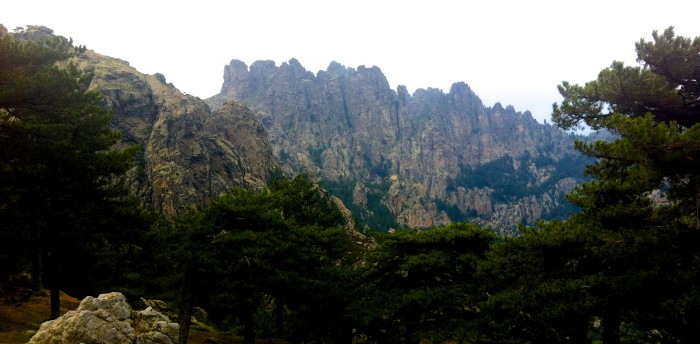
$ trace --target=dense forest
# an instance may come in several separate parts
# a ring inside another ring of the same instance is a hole
[[[586,125],[616,133],[616,140],[578,142],[577,148],[592,159],[585,172],[590,179],[567,197],[580,210],[567,219],[522,226],[518,236],[500,237],[488,229],[464,222],[434,229],[404,229],[389,233],[355,231],[352,220],[323,188],[304,176],[276,176],[262,192],[236,189],[180,215],[168,216],[143,209],[123,182],[123,176],[137,158],[138,147],[118,145],[119,133],[110,128],[113,114],[88,87],[92,75],[78,69],[70,60],[86,50],[61,37],[37,40],[24,39],[0,26],[0,295],[7,300],[20,288],[51,290],[51,317],[57,318],[59,290],[78,296],[118,290],[132,300],[155,298],[170,302],[179,310],[180,343],[186,344],[193,308],[203,308],[213,326],[242,335],[246,343],[254,343],[257,336],[274,337],[300,343],[695,343],[700,322],[700,103],[700,40],[676,36],[672,27],[636,44],[639,66],[626,66],[617,61],[583,86],[564,82],[558,88],[564,100],[553,106],[553,121],[564,130]],[[500,176],[481,170],[468,170],[455,183],[470,183],[482,178],[496,187],[518,188],[523,195],[533,191],[514,174],[504,183]],[[486,167],[505,171],[511,167],[507,157]]]

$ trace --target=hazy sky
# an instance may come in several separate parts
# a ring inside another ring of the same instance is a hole
[[[348,67],[377,66],[384,72],[392,88],[405,84],[412,93],[415,89],[433,87],[448,92],[452,83],[464,80],[488,107],[497,102],[513,106],[519,111],[530,110],[540,122],[550,117],[552,103],[561,99],[555,87],[563,80],[580,83],[591,80],[615,59],[636,65],[634,44],[642,38],[651,39],[651,32],[675,26],[676,34],[689,37],[700,36],[700,3],[693,0],[633,1],[600,0],[574,1],[523,1],[511,0],[464,1],[454,0],[395,1],[269,0],[108,1],[12,0],[0,5],[0,22],[10,30],[18,26],[43,25],[53,29],[56,34],[73,38],[75,42],[103,54],[123,59],[142,72],[150,74],[159,72],[183,92],[206,98],[219,92],[223,79],[223,68],[232,59],[240,59],[249,65],[256,60],[274,60],[278,65],[295,57],[306,69],[316,73],[336,61]]]

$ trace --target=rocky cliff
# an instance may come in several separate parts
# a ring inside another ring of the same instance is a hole
[[[455,83],[447,93],[437,89],[420,89],[411,94],[402,85],[393,91],[379,68],[361,66],[354,69],[332,62],[327,69],[314,74],[307,71],[296,59],[278,65],[271,61],[256,61],[251,66],[234,59],[224,69],[224,81],[220,94],[206,100],[212,108],[219,109],[227,101],[236,99],[252,109],[269,134],[272,149],[286,171],[293,173],[310,173],[318,176],[362,218],[376,227],[431,227],[457,220],[468,220],[496,228],[514,228],[519,222],[532,223],[538,219],[559,216],[568,209],[562,196],[575,186],[583,164],[573,149],[572,140],[567,134],[554,126],[538,123],[529,112],[517,112],[513,107],[497,104],[486,108],[466,83]],[[560,173],[564,166],[573,172],[569,174]]]
[[[211,196],[215,197],[227,190],[236,187],[256,189],[262,188],[273,173],[280,168],[274,155],[265,130],[249,109],[239,103],[233,102],[222,104],[213,112],[202,99],[181,93],[174,85],[168,83],[162,74],[146,75],[129,66],[128,62],[88,51],[75,61],[81,69],[91,72],[94,76],[90,87],[100,92],[104,100],[115,112],[114,126],[121,131],[123,145],[138,145],[141,149],[137,164],[129,173],[129,180],[134,191],[148,207],[169,214],[176,214],[192,204],[206,204]]]

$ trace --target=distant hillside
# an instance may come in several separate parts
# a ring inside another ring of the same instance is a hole
[[[273,150],[285,170],[291,173],[309,173],[320,177],[326,186],[344,200],[365,223],[384,230],[393,227],[428,227],[466,220],[509,231],[520,223],[532,223],[536,220],[566,216],[573,209],[563,196],[572,190],[580,179],[586,159],[573,149],[573,138],[552,125],[538,123],[529,112],[517,112],[513,107],[497,104],[487,108],[466,83],[454,83],[448,94],[436,89],[419,89],[411,95],[403,85],[394,91],[379,68],[361,66],[356,69],[332,62],[327,69],[315,75],[306,70],[296,59],[278,65],[271,61],[256,61],[249,67],[241,61],[233,60],[224,69],[224,82],[219,94],[205,101],[215,110],[228,100],[237,100],[251,108],[268,133]]]

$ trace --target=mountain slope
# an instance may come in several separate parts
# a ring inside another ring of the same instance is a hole
[[[146,75],[129,66],[128,62],[88,51],[75,61],[80,67],[94,74],[91,86],[102,94],[105,101],[115,112],[114,126],[121,131],[123,144],[141,146],[141,152],[138,163],[129,173],[132,188],[148,207],[169,214],[175,214],[194,204],[206,204],[211,196],[215,197],[227,190],[236,187],[258,189],[264,187],[268,179],[280,166],[274,157],[264,129],[247,108],[238,103],[230,102],[213,112],[201,99],[181,93],[160,74]]]
[[[457,220],[469,220],[497,228],[514,228],[519,222],[531,223],[539,219],[563,215],[570,207],[562,197],[575,186],[585,161],[574,151],[572,138],[557,127],[537,123],[528,112],[522,113],[498,104],[486,108],[466,83],[454,83],[448,94],[436,89],[419,89],[411,95],[402,85],[394,92],[378,67],[347,68],[335,62],[315,75],[306,70],[296,59],[277,65],[271,61],[256,61],[249,67],[241,61],[233,60],[224,68],[224,81],[220,94],[206,100],[213,109],[219,108],[227,100],[237,100],[252,109],[269,134],[272,147],[284,170],[293,173],[310,173],[318,176],[369,224],[385,229],[398,226],[427,227],[442,225]],[[558,172],[565,167],[573,172],[567,175]]]

